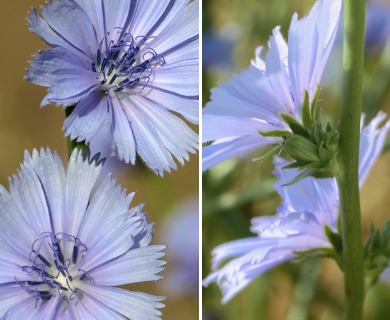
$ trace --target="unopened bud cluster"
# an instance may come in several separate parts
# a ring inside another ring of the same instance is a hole
[[[317,178],[327,178],[335,176],[337,163],[336,158],[338,149],[339,133],[333,130],[329,122],[324,128],[319,119],[319,110],[317,107],[317,100],[319,91],[319,87],[311,103],[310,104],[308,94],[306,91],[302,109],[302,123],[298,121],[289,114],[281,114],[281,116],[288,125],[291,131],[273,131],[264,133],[260,133],[265,136],[282,137],[284,141],[284,149],[288,156],[296,160],[285,168],[297,168],[302,172],[293,180],[288,184],[292,184],[306,177],[311,176]]]

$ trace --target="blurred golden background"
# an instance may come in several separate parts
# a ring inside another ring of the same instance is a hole
[[[27,1],[6,1],[2,3],[0,24],[2,56],[0,60],[1,77],[0,82],[0,183],[8,189],[8,177],[16,173],[24,157],[24,150],[32,151],[33,148],[48,147],[52,150],[57,150],[66,164],[67,160],[67,144],[62,129],[65,113],[63,109],[52,105],[40,109],[40,103],[46,93],[46,88],[36,86],[23,79],[28,62],[39,49],[45,48],[43,41],[33,33],[29,32],[26,20],[27,13],[33,7],[38,7],[45,4],[44,0],[29,0]],[[165,239],[163,232],[165,221],[177,210],[185,211],[186,202],[194,200],[197,204],[199,191],[198,168],[198,155],[192,155],[190,161],[171,174],[165,174],[164,178],[157,176],[139,162],[134,166],[121,167],[114,177],[129,192],[136,191],[132,206],[145,202],[144,210],[149,216],[149,221],[155,223],[153,244],[164,244]],[[166,306],[162,311],[164,319],[198,319],[198,296],[197,285],[195,292],[180,294],[171,293],[167,278],[151,284],[138,284],[127,288],[168,297],[165,301]],[[169,247],[165,250],[166,254],[165,259],[168,263],[162,275],[166,276],[168,269],[178,267],[173,260],[175,254]],[[198,251],[192,248],[194,256],[198,257]],[[196,230],[196,236],[198,232],[195,224],[190,227]],[[174,224],[176,219],[171,219],[169,223]]]

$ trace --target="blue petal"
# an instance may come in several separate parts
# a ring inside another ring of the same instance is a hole
[[[107,307],[133,320],[155,320],[160,319],[161,313],[158,309],[164,307],[164,304],[160,303],[164,298],[147,294],[140,292],[132,292],[117,288],[112,288],[103,286],[91,285],[87,283],[83,283],[80,287],[85,294],[97,300]]]
[[[32,299],[30,295],[18,285],[13,286],[0,286],[0,298],[1,302],[0,307],[0,315],[1,319],[12,319],[11,316],[13,316],[14,312],[18,310],[18,306],[26,305],[27,309],[30,304],[31,308],[28,314],[25,314],[23,318],[27,319],[31,317],[31,312],[34,308],[35,299]],[[14,317],[13,319],[19,319]]]
[[[80,304],[84,307],[87,315],[91,315],[94,319],[102,319],[123,320],[123,317],[118,313],[111,309],[107,307],[98,300],[92,296],[86,295],[84,295],[82,300],[80,300]],[[77,318],[73,318],[76,319],[83,319],[79,317]]]
[[[162,278],[159,274],[163,269],[165,262],[159,259],[165,255],[161,252],[166,246],[148,246],[129,250],[123,255],[94,268],[90,273],[94,280],[94,284],[99,285],[116,286],[130,283],[134,283],[146,281],[154,281]]]
[[[106,34],[104,23],[104,18],[102,5],[102,1],[80,0],[74,0],[83,10],[86,14],[91,22],[94,28],[96,35],[97,39],[100,41],[103,39]]]
[[[176,165],[171,155],[160,139],[156,130],[147,117],[143,115],[141,111],[144,106],[140,104],[134,99],[130,100],[127,96],[122,101],[122,106],[133,131],[136,144],[137,152],[148,167],[158,174],[163,175],[164,170],[170,172],[170,168],[176,169]]]
[[[387,135],[390,127],[390,121],[387,121],[383,124],[384,121],[387,116],[384,112],[379,112],[377,116],[373,119],[370,122],[366,127],[362,128],[360,140],[359,167],[359,185],[362,186],[372,166],[379,156],[381,152]],[[364,118],[363,116],[362,121],[363,123]]]
[[[280,179],[275,184],[275,188],[282,198],[284,200],[281,207],[278,210],[278,212],[310,212],[316,215],[321,224],[326,224],[337,230],[337,222],[339,202],[338,190],[336,181],[332,178],[326,179],[322,179],[306,178],[296,183],[292,186],[283,187],[283,185],[293,180],[299,173],[296,169],[281,169],[289,163],[277,157],[275,161],[276,168],[275,175]]]
[[[100,161],[97,161],[96,158],[90,159],[88,154],[76,148],[73,151],[70,157],[66,177],[65,198],[64,203],[65,213],[63,219],[62,233],[63,232],[69,235],[78,235],[81,223],[85,214],[86,209],[89,203],[90,195],[93,188],[100,173],[102,165]],[[64,250],[64,256],[71,256],[72,254],[73,247],[71,243]]]
[[[229,258],[236,257],[227,263],[220,269],[210,274],[202,283],[207,286],[212,282],[217,282],[223,293],[222,304],[228,301],[257,277],[269,269],[296,257],[294,251],[305,250],[313,248],[330,247],[325,235],[322,233],[306,234],[305,229],[314,227],[317,229],[321,227],[315,219],[313,221],[309,216],[308,220],[304,219],[303,221],[294,219],[290,220],[283,226],[286,232],[291,228],[292,233],[282,234],[278,237],[268,238],[251,238],[239,240],[224,244],[218,247],[213,250],[213,269],[216,269],[220,263]]]
[[[135,164],[136,150],[136,145],[134,139],[134,133],[125,114],[120,101],[115,94],[109,101],[110,105],[111,117],[111,129],[113,140],[114,146],[112,149],[115,153],[118,158],[128,163]]]
[[[76,50],[83,52],[86,57],[91,57],[91,54],[97,52],[97,45],[101,39],[96,39],[96,35],[90,20],[83,10],[73,1],[64,1],[54,0],[51,2],[46,3],[46,6],[42,6],[41,9],[42,15],[45,20],[52,30],[54,32],[60,36]]]
[[[32,241],[38,238],[44,232],[52,232],[52,226],[50,220],[50,215],[45,193],[45,191],[42,187],[42,183],[34,170],[28,163],[23,163],[21,167],[19,174],[14,176],[10,183],[10,192],[14,202],[20,214],[25,220],[24,224],[28,223],[35,232],[35,237],[28,240]],[[11,204],[9,204],[9,208],[11,209]]]
[[[253,150],[266,145],[272,144],[277,142],[277,140],[272,138],[266,138],[262,139],[262,135],[259,134],[255,135],[249,135],[235,138],[220,140],[215,141],[213,144],[203,147],[202,170],[206,170],[222,161],[237,155],[242,154],[248,153]]]
[[[133,238],[144,231],[144,225],[141,218],[137,216],[131,216],[131,212],[129,212],[121,215],[110,221],[110,223],[99,234],[94,243],[88,243],[88,250],[83,258],[78,265],[79,270],[83,269],[84,270],[89,271],[102,264],[127,252],[132,246],[134,242]]]
[[[23,257],[15,255],[11,256],[8,256],[3,250],[4,245],[0,245],[1,252],[0,265],[0,284],[10,283],[14,283],[16,278],[18,282],[19,281],[31,280],[30,276],[24,271],[20,267],[20,265],[27,265],[31,263],[28,258],[28,255]]]
[[[274,91],[274,94],[278,95],[280,100],[280,106],[284,106],[284,112],[288,112],[297,117],[300,115],[301,104],[295,104],[292,95],[291,97],[290,82],[288,76],[287,53],[287,46],[280,32],[279,27],[278,27],[273,30],[273,34],[270,38],[269,43],[269,49],[265,60],[267,73],[269,82]]]
[[[181,95],[186,96],[197,96],[199,92],[198,83],[199,75],[198,66],[198,62],[194,61],[191,65],[187,64],[177,65],[171,65],[166,67],[156,68],[154,72],[155,77],[152,82],[149,82],[146,87],[156,88]]]
[[[180,114],[186,119],[192,123],[197,124],[199,120],[199,105],[198,96],[193,96],[188,97],[179,95],[174,92],[169,92],[161,90],[154,88],[144,98],[151,100],[156,104],[160,105],[166,109]]]
[[[83,69],[75,68],[62,68],[54,70],[51,74],[51,85],[48,91],[50,91],[42,102],[42,106],[52,102],[61,105],[66,106],[77,103],[93,91],[96,90],[97,84],[97,75],[95,72]]]
[[[64,210],[64,203],[62,200],[65,196],[65,172],[62,161],[57,152],[51,153],[49,149],[45,150],[42,148],[39,153],[35,148],[32,153],[32,157],[26,150],[24,162],[32,167],[36,173],[42,186],[47,203],[48,211],[50,217],[50,221],[52,221],[53,232],[56,233],[62,231]]]
[[[157,34],[156,38],[152,40],[151,45],[158,53],[163,55],[169,63],[177,60],[173,59],[169,56],[174,52],[182,50],[186,46],[192,43],[198,43],[198,37],[199,27],[198,23],[199,11],[199,5],[198,1],[193,1],[190,3],[183,9],[184,2],[174,1],[176,2],[170,13],[165,20],[160,26],[159,31],[161,32],[154,34]]]
[[[257,134],[261,137],[259,132],[262,131],[281,130],[284,127],[276,126],[272,125],[265,121],[258,118],[235,117],[229,116],[218,116],[210,114],[203,114],[203,141],[212,141],[218,139],[222,139],[228,137],[239,137]]]
[[[88,70],[90,69],[90,65],[86,61],[82,59],[78,56],[70,51],[61,47],[54,47],[56,48],[51,48],[40,51],[35,57],[34,55],[35,61],[30,61],[29,63],[31,67],[27,69],[28,73],[27,80],[35,84],[48,87],[52,86],[53,82],[56,78],[55,70],[66,68],[78,68]]]
[[[17,207],[14,198],[0,185],[0,214],[2,218],[0,221],[0,240],[1,257],[15,263],[19,263],[22,265],[27,262],[27,258],[30,252],[31,241],[33,241],[39,237],[39,233],[32,228],[33,225],[29,223],[26,224],[28,217],[23,217]],[[20,237],[21,232],[25,237]],[[21,205],[20,200],[19,201],[19,205]]]
[[[130,203],[135,193],[132,193],[126,196],[126,191],[122,189],[120,185],[116,185],[116,181],[112,179],[109,174],[98,186],[89,204],[84,216],[79,233],[79,237],[86,243],[93,243],[97,240],[100,233],[108,226],[111,221],[108,217],[113,219],[128,211]]]
[[[30,15],[27,20],[31,31],[35,33],[39,36],[48,44],[54,47],[61,47],[66,49],[78,56],[83,60],[88,58],[85,53],[79,50],[79,48],[75,48],[71,43],[67,42],[64,38],[59,35],[50,27],[46,21],[37,15],[35,8],[33,8],[30,13]]]
[[[157,104],[152,103],[140,95],[132,97],[133,99],[138,100],[143,107],[138,109],[150,122],[157,132],[159,137],[164,145],[178,160],[184,166],[184,160],[189,160],[188,152],[195,153],[195,149],[199,148],[198,136],[179,118],[163,109]],[[172,128],[175,128],[175,134],[172,134]]]
[[[133,19],[129,27],[133,35],[150,37],[153,36],[158,36],[161,31],[172,19],[176,19],[179,12],[185,7],[186,3],[178,1],[172,0],[162,0],[153,2],[138,1],[135,14]],[[146,20],[145,17],[149,17]]]
[[[70,137],[73,140],[81,141],[85,140],[88,144],[97,133],[106,118],[109,115],[108,110],[108,104],[107,97],[101,91],[95,91],[80,101],[70,116],[67,117],[64,122],[65,135]]]
[[[289,53],[288,61],[291,84],[296,106],[302,105],[305,90],[309,91],[309,96],[313,98],[321,79],[321,77],[334,42],[337,29],[342,0],[330,0],[328,1],[320,1],[316,2],[308,16],[298,21],[297,15],[294,15],[289,30],[289,41],[288,45]]]

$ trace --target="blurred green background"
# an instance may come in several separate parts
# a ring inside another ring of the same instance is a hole
[[[0,157],[0,183],[8,188],[8,177],[16,173],[23,159],[24,150],[32,151],[33,148],[48,147],[52,150],[57,150],[66,164],[67,160],[67,146],[62,130],[65,113],[63,109],[53,106],[49,106],[44,109],[40,108],[40,103],[46,92],[45,88],[36,86],[24,80],[25,70],[28,66],[27,61],[32,59],[32,55],[45,46],[41,39],[34,34],[29,32],[26,20],[27,13],[33,7],[37,8],[45,3],[43,0],[29,0],[27,1],[4,1],[1,5],[1,15],[0,24],[2,57],[0,59],[0,144],[1,148]],[[178,171],[171,174],[167,174],[162,178],[153,174],[140,163],[134,167],[130,166],[120,169],[114,177],[128,192],[137,191],[132,206],[145,202],[144,210],[148,213],[150,222],[155,223],[153,244],[163,244],[164,239],[163,228],[168,217],[185,205],[186,201],[197,200],[199,191],[198,167],[198,155],[192,155],[190,160],[183,168],[179,167]],[[130,286],[127,288],[159,295],[167,296],[166,307],[162,310],[164,319],[198,319],[198,294],[196,289],[193,293],[176,294],[169,292],[167,283],[168,278],[155,283]],[[165,259],[168,263],[166,269],[177,267],[173,259],[177,254],[167,247]],[[161,274],[166,277],[167,270]],[[194,224],[192,228],[198,228]]]
[[[234,320],[238,319],[253,320],[300,320],[309,319],[334,320],[341,319],[343,308],[343,276],[335,262],[329,259],[313,260],[301,264],[287,263],[265,273],[225,305],[221,305],[221,294],[218,286],[214,283],[203,289],[203,320]],[[307,15],[314,1],[261,0],[210,0],[203,2],[203,102],[204,106],[209,100],[210,89],[248,66],[257,46],[263,45],[266,53],[267,42],[273,28],[279,25],[286,39],[293,12],[297,12],[300,17]],[[211,249],[225,242],[255,235],[249,232],[250,218],[262,215],[273,215],[281,199],[273,190],[272,162],[255,163],[248,157],[225,161],[203,174],[203,217],[202,270],[204,279],[210,272]],[[390,114],[390,4],[388,0],[380,2],[368,1],[369,10],[364,85],[364,110],[371,118],[380,108]],[[390,152],[384,151],[372,170],[362,189],[361,198],[364,240],[368,240],[370,223],[378,227],[390,218],[389,208],[390,204]],[[329,117],[337,121],[340,102],[341,66],[341,40],[338,38],[324,73],[321,96],[321,106]],[[390,287],[382,281],[367,292],[365,307],[365,319],[376,320],[390,319]]]

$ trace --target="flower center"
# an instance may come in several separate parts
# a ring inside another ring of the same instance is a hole
[[[107,95],[111,88],[116,93],[128,89],[132,89],[138,86],[142,89],[147,85],[151,78],[154,66],[166,64],[164,58],[158,54],[151,48],[146,46],[147,39],[144,37],[134,37],[127,33],[117,39],[116,44],[112,40],[106,45],[107,49],[103,51],[103,44],[107,41],[106,37],[101,41],[95,57],[91,59],[92,61],[92,70],[98,73],[98,78],[101,87]]]
[[[72,300],[78,296],[79,290],[76,285],[77,281],[82,281],[88,278],[88,274],[82,270],[74,267],[78,261],[83,258],[87,248],[79,239],[73,236],[62,233],[53,234],[50,231],[42,234],[41,238],[34,241],[32,245],[29,259],[32,265],[21,266],[21,269],[31,277],[31,280],[25,281],[20,281],[16,280],[23,289],[35,297],[37,306],[39,301],[43,302],[49,300],[53,297],[57,297],[59,302],[66,300]]]

